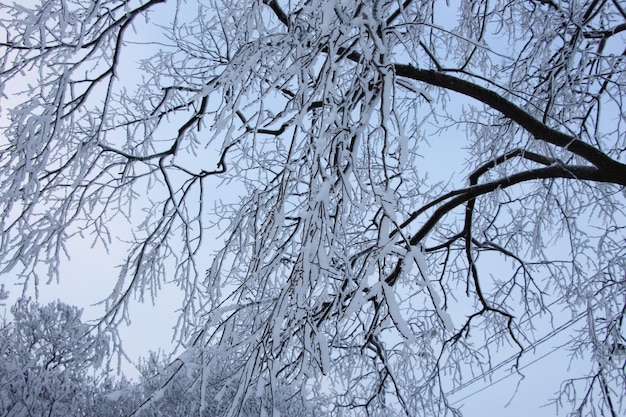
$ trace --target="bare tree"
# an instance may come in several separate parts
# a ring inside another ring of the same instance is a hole
[[[172,362],[166,357],[153,353],[145,360],[141,361],[138,367],[141,374],[141,380],[132,386],[114,391],[111,396],[120,395],[121,403],[133,404],[139,399],[139,405],[134,406],[133,416],[150,417],[187,415],[202,416],[222,416],[231,404],[233,397],[238,392],[236,381],[229,377],[233,370],[231,362],[210,361],[210,351],[202,349],[194,349]],[[270,415],[277,412],[281,415],[311,417],[323,414],[321,403],[322,396],[308,399],[298,395],[298,386],[276,386],[270,387],[260,383],[253,389],[254,395],[248,396],[240,406],[240,415],[254,417],[252,416]]]
[[[0,323],[0,410],[3,416],[53,416],[86,415],[98,407],[98,381],[92,375],[94,370],[99,366],[106,354],[107,347],[106,338],[89,333],[92,327],[80,321],[81,311],[75,308],[58,302],[43,306],[26,299],[20,299],[11,309],[14,321],[8,323],[4,317]],[[97,414],[105,416],[105,412]],[[101,407],[103,412],[107,407]]]
[[[564,383],[556,403],[580,414],[623,415],[626,381],[624,356],[614,353],[625,345],[623,320],[626,308],[624,187],[626,178],[623,98],[626,10],[618,0],[547,0],[471,1],[355,0],[172,1],[50,0],[32,7],[2,6],[1,80],[3,115],[7,119],[0,159],[1,252],[4,271],[20,271],[24,280],[36,280],[42,264],[54,279],[68,239],[87,234],[110,245],[112,220],[125,217],[133,225],[134,241],[109,299],[103,325],[114,325],[122,318],[133,295],[157,291],[165,280],[174,281],[185,293],[179,328],[181,340],[190,338],[191,349],[208,351],[212,360],[233,365],[223,384],[238,387],[226,415],[237,415],[258,386],[298,383],[310,396],[315,383],[330,397],[329,414],[436,415],[457,414],[446,393],[499,366],[492,358],[497,351],[513,352],[519,360],[555,328],[557,311],[584,321],[584,331],[572,334],[572,353],[592,359],[594,371]],[[467,163],[452,166],[448,160],[423,161],[421,152],[445,135],[452,135]],[[221,249],[212,255],[205,242],[207,233],[225,227]],[[465,175],[463,181],[433,182],[428,175],[434,170]],[[240,200],[220,203],[222,190],[237,190]],[[211,254],[212,263],[205,275],[200,262]]]

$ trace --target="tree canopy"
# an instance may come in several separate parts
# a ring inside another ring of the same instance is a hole
[[[3,136],[0,140],[0,263],[3,272],[17,274],[24,283],[57,278],[70,241],[82,238],[103,246],[129,244],[117,282],[107,299],[100,330],[113,328],[125,318],[132,299],[156,294],[165,282],[175,283],[184,295],[176,334],[187,349],[172,368],[192,376],[188,384],[208,384],[199,369],[222,369],[220,385],[234,389],[221,415],[239,415],[260,391],[265,412],[281,410],[287,385],[330,415],[440,415],[461,413],[448,400],[448,392],[498,367],[497,353],[511,352],[518,362],[564,323],[585,323],[570,334],[569,352],[593,365],[560,386],[554,404],[576,414],[622,415],[626,409],[625,334],[626,294],[624,188],[626,182],[624,112],[626,9],[618,0],[522,0],[492,1],[306,0],[298,1],[50,0],[0,6],[0,83]],[[429,148],[445,140],[445,153],[433,156]],[[160,388],[145,401],[158,401]],[[127,222],[130,231],[115,226]]]
[[[27,299],[21,299],[11,308],[13,320],[9,322],[5,319],[0,324],[0,411],[3,416],[51,416],[88,415],[90,411],[103,409],[96,399],[97,385],[88,371],[98,368],[106,353],[107,347],[106,339],[100,335],[90,334],[91,326],[80,322],[81,310],[61,303],[57,303],[41,306]]]

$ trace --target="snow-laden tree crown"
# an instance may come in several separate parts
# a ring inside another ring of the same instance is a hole
[[[589,366],[545,397],[568,412],[618,416],[625,412],[624,320],[626,308],[624,187],[626,183],[626,117],[624,112],[626,7],[618,0],[398,1],[316,0],[296,1],[52,0],[0,6],[0,101],[3,132],[0,141],[0,260],[2,268],[28,285],[57,277],[69,243],[79,238],[96,245],[129,245],[116,283],[106,301],[107,312],[99,324],[102,332],[124,320],[133,299],[156,294],[165,282],[175,283],[183,293],[177,336],[187,348],[144,404],[158,401],[177,373],[203,394],[219,386],[229,391],[219,408],[200,395],[189,398],[191,414],[244,415],[254,399],[254,411],[272,413],[301,396],[329,415],[441,415],[461,413],[448,399],[451,392],[500,366],[499,357],[513,355],[513,372],[542,339],[576,319],[563,353],[584,359]],[[220,368],[218,383],[201,371]],[[284,385],[298,388],[285,396]]]

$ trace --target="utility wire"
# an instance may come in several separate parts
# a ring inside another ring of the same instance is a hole
[[[515,374],[511,372],[494,381],[493,381],[479,389],[459,399],[452,402],[451,404],[457,404],[479,393],[508,378]],[[556,347],[555,348],[525,365],[517,369],[522,370],[532,365],[542,359],[563,348],[569,344],[569,340],[568,342]]]
[[[516,360],[519,356],[519,354],[514,354],[487,371],[469,380],[457,387],[447,392],[446,395],[452,395],[459,391],[476,382],[483,379],[488,375],[492,374],[499,369],[508,364]],[[566,322],[529,346],[528,349],[533,349],[555,336],[559,333],[575,324],[587,315],[589,311],[584,311],[574,318]],[[511,371],[511,373],[479,390],[453,403],[456,403],[465,399],[479,392],[514,374]],[[519,370],[523,369],[540,359],[550,354],[568,344],[568,342],[533,361],[519,368]]]
[[[563,330],[571,325],[572,325],[585,315],[587,312],[585,311],[558,328],[553,330],[542,338],[535,342],[531,342],[527,349],[534,349],[537,345],[554,336]],[[453,394],[474,382],[483,378],[487,375],[492,373],[506,364],[514,360],[518,355],[516,354],[507,359],[503,362],[470,380],[460,386],[455,388],[448,392],[448,394]],[[525,323],[529,323],[532,319],[546,310],[550,311],[551,307],[564,301],[567,297],[565,294],[550,303],[541,310],[537,311],[514,326],[518,328]],[[488,348],[490,341],[494,339],[499,334],[507,332],[509,330],[505,328],[498,331],[492,335],[486,340],[485,344],[478,348],[477,351]],[[522,334],[526,340],[530,342],[526,337]],[[592,308],[596,308],[595,304]]]
[[[553,301],[542,309],[530,315],[530,316],[516,324],[515,323],[515,327],[519,329],[522,325],[528,323],[535,317],[539,315],[546,310],[550,311],[551,307],[557,304],[559,304],[568,297],[564,295]],[[479,350],[487,348],[491,341],[499,334],[509,332],[508,328],[505,328],[498,331],[492,335],[486,340],[485,344],[477,349]],[[529,341],[526,337],[522,334],[523,338]]]

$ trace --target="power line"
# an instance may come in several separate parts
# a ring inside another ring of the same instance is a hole
[[[466,396],[452,402],[452,404],[457,404],[479,393],[508,378],[515,374],[511,372],[498,379],[467,395]],[[522,370],[532,365],[542,359],[563,348],[569,344],[569,341],[555,348],[525,365],[520,367],[519,370]]]
[[[546,310],[550,311],[550,308],[557,304],[563,302],[567,297],[567,295],[564,295],[554,300],[549,304],[542,309],[537,311],[529,316],[525,319],[516,324],[514,322],[515,327],[519,329],[522,325],[528,323],[535,317],[539,315]],[[491,340],[495,338],[499,334],[503,333],[508,332],[507,327],[498,331],[492,335],[486,340],[485,344],[478,349],[479,350],[487,348]],[[529,341],[527,337],[520,331],[521,335],[528,341]]]
[[[478,381],[483,379],[488,375],[492,374],[499,369],[508,364],[516,360],[519,356],[519,354],[514,354],[497,365],[491,368],[487,371],[471,379],[446,393],[446,396],[455,394],[457,392]],[[576,323],[588,314],[588,312],[584,311],[574,318],[567,322],[566,322],[529,346],[528,349],[534,349],[541,344],[545,342]],[[561,348],[567,344],[567,343],[551,351],[547,354],[520,368],[520,370],[525,368],[531,364]],[[504,377],[475,392],[477,393],[491,386],[505,378],[514,374],[512,372]],[[454,404],[465,399],[475,394],[470,394],[470,395],[460,400],[454,402]]]

